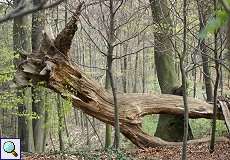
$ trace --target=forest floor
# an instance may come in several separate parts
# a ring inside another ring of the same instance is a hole
[[[229,142],[227,143],[218,143],[215,145],[215,149],[214,153],[210,154],[209,151],[209,144],[207,143],[197,144],[189,145],[187,151],[188,160],[230,160],[230,144]],[[174,147],[160,147],[143,150],[137,150],[130,154],[135,155],[137,155],[135,157],[139,159],[146,159],[151,160],[149,159],[156,160],[180,160],[181,158],[181,152],[182,148],[177,146],[178,147],[172,146]]]
[[[76,153],[54,154],[34,154],[28,155],[23,158],[26,160],[92,160],[101,160],[99,159],[106,160],[110,160],[114,159],[124,160],[128,159],[139,160],[180,160],[181,156],[181,147],[176,146],[170,147],[164,147],[150,148],[143,150],[138,149],[125,151],[126,152],[120,152],[116,153],[112,151],[100,151],[80,152]],[[187,150],[188,156],[188,160],[230,160],[230,142],[226,142],[228,143],[218,143],[215,145],[215,149],[214,153],[210,154],[209,151],[209,144],[207,143],[189,145]]]

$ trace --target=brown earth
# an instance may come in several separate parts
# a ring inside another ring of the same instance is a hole
[[[227,143],[218,143],[215,145],[215,149],[214,153],[210,154],[209,151],[209,145],[208,143],[198,144],[189,145],[187,150],[188,156],[188,160],[230,160],[230,144],[229,142]],[[178,147],[174,146],[172,147],[161,147],[151,148],[143,150],[137,150],[131,153],[133,155],[139,159],[166,160],[180,160],[181,158],[181,147]]]
[[[138,149],[126,151],[126,159],[125,157],[121,158],[116,157],[116,154],[109,152],[110,153],[103,151],[94,151],[86,152],[81,154],[77,153],[61,154],[33,154],[25,156],[24,157],[25,160],[89,160],[93,159],[97,160],[101,159],[104,160],[119,159],[126,160],[124,159],[143,160],[180,160],[181,158],[181,147],[175,146],[171,146],[173,147],[160,147],[144,149]],[[214,153],[210,154],[209,151],[209,144],[207,143],[197,144],[193,144],[189,145],[187,150],[188,156],[188,160],[230,160],[230,143],[228,142],[225,143],[221,142],[223,143],[218,143],[215,145],[215,149]]]

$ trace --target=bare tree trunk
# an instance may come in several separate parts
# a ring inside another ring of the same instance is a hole
[[[227,51],[224,56],[225,57],[227,66],[230,68],[230,26],[229,28],[230,24],[230,18],[229,16],[228,22],[226,28],[227,26],[226,33],[226,40],[227,38],[226,47]],[[229,72],[228,75],[228,84],[229,84],[230,74]],[[230,86],[230,85],[227,85],[229,86]]]
[[[75,121],[76,126],[80,125],[79,124],[79,117],[77,108],[73,108]]]
[[[43,148],[45,141],[44,143],[45,129],[44,131],[45,125],[44,123],[45,119],[45,109],[44,104],[45,106],[44,96],[45,92],[44,88],[38,87],[32,87],[32,108],[33,112],[40,118],[34,119],[33,120],[33,127],[34,137],[35,151],[38,152],[42,152],[44,151]],[[44,30],[45,22],[45,12],[43,11],[38,11],[40,12],[33,13],[32,16],[32,33],[31,38],[32,36],[31,42],[32,40],[32,52],[35,54],[39,51],[40,45],[43,38],[42,35],[42,31]],[[33,0],[33,4],[36,5],[38,4],[36,3],[40,3],[40,0]]]
[[[112,72],[113,56],[112,58],[113,54],[114,48],[113,44],[115,39],[114,34],[115,36],[115,24],[114,26],[115,20],[114,2],[115,1],[111,0],[109,2],[109,23],[108,40],[108,44],[107,49],[108,47],[107,56],[107,61],[106,78],[106,87],[104,87],[108,90],[111,86],[114,98],[114,102],[115,114],[115,137],[114,141],[115,143],[115,147],[118,148],[119,146],[119,120],[118,109],[116,103],[116,92],[114,86],[113,76]],[[106,133],[109,133],[111,130],[109,128],[106,130],[110,131]],[[106,146],[108,146],[107,144]]]
[[[215,136],[216,128],[217,112],[217,107],[218,109],[217,102],[218,91],[220,76],[220,67],[219,60],[218,47],[218,43],[217,45],[218,41],[217,37],[218,35],[218,31],[214,33],[214,52],[215,64],[216,78],[214,88],[214,101],[213,114],[212,129],[210,145],[210,153],[212,153],[214,152],[215,138],[216,140]],[[218,1],[214,0],[214,11],[217,11],[217,2]]]
[[[183,94],[184,112],[184,133],[183,138],[182,155],[182,160],[187,160],[187,143],[189,127],[189,109],[188,105],[187,90],[187,81],[186,72],[184,68],[184,61],[187,56],[187,0],[183,0],[183,23],[184,27],[183,32],[183,52],[181,56],[180,54],[180,66],[182,81]]]
[[[44,124],[45,118],[45,111],[44,102],[45,104],[44,97],[45,92],[44,88],[39,87],[41,88],[34,86],[36,87],[32,87],[32,111],[40,118],[34,119],[33,120],[33,133],[34,139],[35,151],[39,153],[39,152],[43,152],[43,145],[44,147],[43,141],[45,134],[44,127],[45,129],[45,122]]]
[[[138,60],[138,54],[136,54],[135,59],[135,63],[134,76],[134,83],[133,92],[136,93],[137,91],[137,74]]]
[[[193,82],[193,97],[196,98],[197,86],[197,69],[196,67],[193,71],[193,77],[194,75]],[[196,52],[195,54],[194,52],[194,62],[196,65],[197,61]]]
[[[59,143],[59,147],[60,151],[64,151],[64,146],[63,137],[64,139],[63,130],[64,126],[63,123],[64,119],[63,114],[64,114],[62,109],[63,105],[62,104],[62,100],[60,94],[57,94],[57,104],[58,120],[58,131]]]
[[[207,101],[211,102],[213,99],[213,91],[212,86],[211,75],[209,63],[209,59],[208,57],[209,55],[206,44],[205,39],[202,39],[199,44],[199,47],[201,51],[201,55],[203,64],[203,74],[205,83],[205,87],[206,91]],[[198,7],[199,16],[200,26],[200,31],[203,30],[207,22],[207,17],[210,11],[210,6],[209,1],[197,1]]]
[[[106,129],[105,144],[105,148],[109,148],[107,147],[111,146],[112,142],[112,126],[110,124],[106,124]],[[108,71],[106,71],[106,82],[105,87],[107,90],[111,87],[109,87],[110,82],[109,78]],[[107,65],[108,69],[110,64],[111,66],[112,64],[112,62],[109,62],[108,57],[107,58],[107,63],[108,67]]]
[[[172,35],[172,24],[169,9],[167,6],[167,0],[150,0],[151,9],[152,11],[153,21],[160,25],[158,33],[154,33],[154,40],[155,44],[154,55],[157,72],[158,81],[163,94],[172,94],[174,88],[179,88],[177,87],[181,85],[178,83],[176,71],[174,63],[174,57],[173,48],[172,44],[170,40],[170,36]],[[183,141],[183,117],[178,117],[170,115],[160,115],[159,118],[157,127],[155,135],[156,136],[168,141]],[[192,138],[192,134],[193,133],[189,132],[189,138]]]
[[[90,138],[89,131],[88,118],[86,114],[84,114],[85,125],[86,129],[86,145],[89,146],[90,146]]]
[[[70,138],[70,136],[67,123],[65,113],[63,109],[63,121],[66,134],[68,140],[68,144],[71,145]],[[63,105],[63,107],[64,107],[64,106]]]
[[[187,152],[186,154],[187,147],[187,143],[189,127],[189,113],[188,108],[187,91],[187,80],[186,75],[183,64],[183,60],[179,60],[181,61],[180,63],[182,78],[183,95],[184,109],[185,107],[184,114],[184,134],[183,141],[182,156],[182,160],[187,160]]]
[[[146,59],[145,56],[145,50],[143,50],[142,61],[142,93],[145,93],[145,62],[146,64],[145,59]],[[144,45],[145,45],[143,40],[143,47],[144,49]]]
[[[127,57],[124,57],[123,60],[123,66],[122,70],[123,68],[122,75],[123,89],[124,93],[127,93]],[[127,54],[128,50],[128,45],[126,44],[124,44],[124,50],[123,54]]]
[[[22,104],[18,104],[18,109],[19,113],[23,115],[18,118],[18,134],[22,141],[22,150],[25,151],[34,152],[34,143],[33,134],[32,121],[30,117],[32,112],[31,99],[31,90],[32,89],[28,88],[22,91],[22,93],[18,93],[18,96],[22,98],[23,99],[23,103]],[[22,16],[24,17],[19,17],[14,19],[13,30],[13,42],[15,54],[20,54],[20,60],[26,58],[22,56],[23,52],[31,53],[31,47],[29,30],[30,24],[30,17],[28,16]],[[18,0],[14,0],[14,6],[18,6],[19,2]],[[18,67],[19,60],[15,60],[15,66]],[[22,114],[30,114],[27,117]],[[27,3],[27,1],[24,2]]]
[[[109,73],[111,84],[112,91],[113,95],[113,103],[114,107],[115,119],[115,132],[114,145],[116,149],[118,149],[120,144],[120,133],[119,118],[119,112],[117,103],[117,99],[116,90],[114,86],[114,83],[112,71],[110,69]]]
[[[48,125],[48,121],[49,117],[48,113],[48,109],[50,105],[50,98],[49,91],[46,90],[45,93],[45,100],[44,98],[45,103],[44,107],[45,107],[44,124],[44,130],[43,145],[43,149],[41,150],[45,151],[46,144],[46,140],[49,132],[49,128],[47,127]]]

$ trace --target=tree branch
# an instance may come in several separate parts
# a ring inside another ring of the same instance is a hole
[[[25,8],[24,4],[23,6],[21,5],[16,8],[13,10],[8,14],[1,18],[0,19],[0,23],[7,22],[5,21],[11,20],[15,18],[27,15],[40,10],[51,8],[58,5],[64,1],[65,0],[59,0],[51,4],[47,4],[46,6],[47,1],[45,0],[42,1],[37,5],[29,9],[25,9]]]

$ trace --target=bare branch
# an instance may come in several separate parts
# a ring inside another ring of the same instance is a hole
[[[43,1],[35,6],[33,6],[33,7],[29,9],[25,9],[25,8],[24,4],[23,6],[21,5],[16,8],[10,12],[10,13],[5,16],[1,18],[0,19],[0,23],[7,22],[5,21],[11,20],[15,18],[23,16],[36,12],[40,10],[51,8],[58,5],[64,1],[65,0],[59,0],[53,3],[49,4],[46,5],[47,1],[43,0]]]
[[[148,27],[152,25],[153,24],[150,24],[145,27],[139,32],[126,39],[115,44],[114,45],[113,47],[115,47],[119,45],[132,39],[136,37],[146,30]]]
[[[155,46],[147,46],[145,47],[144,47],[134,52],[123,55],[118,57],[114,57],[113,60],[116,59],[121,59],[134,54],[138,54],[140,52],[145,49],[152,48]]]
[[[71,19],[67,24],[63,30],[58,34],[54,42],[55,46],[59,51],[68,57],[67,53],[68,53],[71,46],[72,40],[78,27],[77,26],[76,22],[79,20],[79,17],[81,13],[81,9],[84,2],[81,2],[76,9],[75,13],[72,15]]]
[[[92,42],[98,50],[98,51],[104,55],[105,56],[107,56],[107,54],[100,49],[100,48],[96,43],[85,29],[86,28],[82,27],[83,31],[85,32],[88,37]]]

